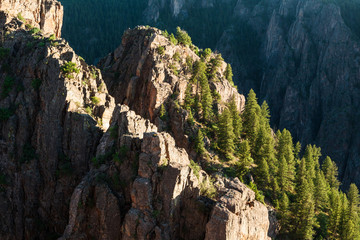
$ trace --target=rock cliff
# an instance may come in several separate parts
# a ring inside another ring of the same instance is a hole
[[[63,20],[63,8],[61,4],[55,0],[36,1],[32,0],[18,0],[14,1],[10,0],[2,0],[0,3],[0,12],[1,10],[0,23],[2,24],[6,23],[12,20],[13,17],[19,17],[22,21],[26,21],[27,23],[40,28],[46,34],[55,34],[56,37],[60,37]]]
[[[160,44],[169,45],[156,29],[136,29],[125,34],[122,46],[102,62],[106,83],[99,69],[88,65],[73,50],[64,39],[55,38],[61,25],[61,5],[54,1],[42,2],[36,6],[36,1],[4,2],[0,4],[2,16],[7,18],[0,24],[3,34],[0,49],[0,81],[1,85],[0,114],[0,239],[7,239],[182,239],[269,239],[273,234],[269,229],[270,224],[274,224],[266,206],[255,200],[255,194],[237,179],[228,179],[221,176],[210,176],[191,162],[191,157],[176,139],[181,137],[180,132],[185,130],[170,131],[174,138],[168,132],[157,130],[163,127],[157,118],[159,106],[177,92],[175,99],[181,102],[186,73],[181,72],[177,78],[169,69],[169,56],[178,51],[195,59],[196,55],[187,48],[167,46],[164,59],[154,53],[154,47]],[[226,80],[211,87],[220,91],[223,101],[219,103],[219,109],[231,97],[236,97],[239,109],[243,107],[244,97],[236,93]],[[224,65],[218,73],[221,79]],[[42,30],[38,31],[36,23]]]

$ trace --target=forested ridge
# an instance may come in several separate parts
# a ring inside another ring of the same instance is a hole
[[[209,49],[202,50],[194,46],[186,32],[178,28],[175,36],[165,31],[164,35],[170,39],[173,44],[180,44],[189,45],[202,59],[193,63],[187,58],[187,70],[193,72],[188,84],[184,103],[181,107],[189,113],[188,123],[197,129],[197,133],[192,138],[198,157],[197,159],[203,169],[210,173],[220,171],[225,175],[231,177],[237,177],[248,184],[255,192],[257,200],[274,206],[277,210],[277,214],[281,227],[279,236],[292,239],[360,239],[360,199],[359,192],[355,184],[351,184],[349,189],[345,193],[339,189],[341,184],[338,179],[338,168],[329,156],[322,156],[320,148],[314,145],[301,146],[299,142],[295,143],[289,131],[285,129],[274,132],[270,126],[270,115],[269,106],[265,100],[260,106],[255,93],[252,89],[248,94],[244,111],[240,113],[237,109],[235,102],[231,101],[225,109],[220,114],[216,106],[221,99],[215,91],[210,91],[209,82],[221,81],[217,72],[223,59],[220,54],[215,54]],[[233,76],[231,67],[228,63],[223,76],[233,85]],[[160,117],[163,121],[172,121],[167,117],[166,106],[161,106]],[[209,191],[207,196],[212,197],[217,193]],[[204,138],[210,140],[210,145],[205,144]],[[218,154],[219,159],[213,157],[214,152]],[[193,168],[199,168],[194,161]],[[162,52],[160,46],[158,52]]]

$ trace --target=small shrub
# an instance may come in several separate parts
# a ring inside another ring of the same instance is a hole
[[[168,115],[164,105],[162,104],[160,108],[159,116],[162,121],[167,121],[167,119]]]
[[[18,13],[17,18],[22,21],[24,22],[25,20],[21,13]]]
[[[172,71],[173,72],[175,76],[179,76],[179,72],[175,64],[172,64],[169,66]]]
[[[176,61],[180,61],[180,53],[179,52],[175,52],[174,56],[173,54],[173,59]]]
[[[72,79],[73,77],[72,73],[78,73],[81,71],[76,67],[76,63],[71,62],[67,62],[61,66],[61,70],[64,74],[66,78]]]
[[[210,56],[212,52],[210,48],[206,48],[203,52],[202,50],[200,54],[201,56],[201,58],[206,59]]]
[[[10,76],[6,76],[2,87],[3,88],[2,91],[1,95],[3,99],[4,98],[7,97],[10,92],[12,89],[14,85],[14,78]]]
[[[85,109],[85,111],[88,115],[92,116],[93,112],[92,114],[92,108],[89,106],[88,105]]]
[[[178,43],[178,41],[175,37],[174,34],[171,34],[169,37],[170,42],[175,45],[179,44]]]
[[[163,55],[165,52],[165,47],[163,46],[159,46],[156,50],[158,54]]]
[[[179,27],[177,27],[176,32],[176,38],[180,44],[182,44],[186,46],[188,46],[192,44],[192,42],[191,38],[186,31],[183,30]]]
[[[35,27],[33,28],[29,31],[33,34],[39,33],[41,30],[39,28]]]
[[[196,177],[199,178],[200,174],[199,176],[199,173],[201,169],[201,167],[196,163],[192,160],[190,160],[190,166],[189,166],[193,171]]]
[[[79,60],[82,61],[86,62],[85,61],[84,58],[80,56],[79,55]]]
[[[98,105],[100,102],[100,98],[99,98],[95,96],[94,96],[90,98],[92,99],[91,100],[94,105]]]
[[[94,79],[98,78],[97,77],[97,73],[95,69],[93,67],[91,70],[91,77]]]
[[[251,189],[255,192],[255,199],[264,204],[265,204],[264,199],[265,198],[262,192],[263,191],[258,190],[258,189],[255,183],[254,182],[250,182],[249,187]]]
[[[152,215],[152,217],[156,219],[160,214],[160,211],[158,210],[153,210]]]
[[[169,34],[167,30],[163,30],[165,31],[162,31],[162,35],[167,38],[169,37]]]
[[[0,47],[0,60],[3,60],[9,56],[10,50],[11,49],[7,48]]]
[[[217,194],[217,190],[213,183],[213,180],[209,180],[211,181],[203,181],[200,185],[200,194],[203,196],[205,196],[211,199],[215,199]]]
[[[192,70],[193,66],[193,59],[189,56],[187,57],[186,58],[186,65],[189,72],[192,72],[193,68]]]
[[[40,90],[39,89],[42,83],[41,79],[36,79],[32,80],[31,86],[36,90]]]
[[[56,39],[55,34],[51,34],[48,40],[51,41],[55,41]]]

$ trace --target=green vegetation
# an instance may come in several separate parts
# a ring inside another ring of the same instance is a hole
[[[25,20],[21,13],[18,13],[17,18],[23,22],[25,21]]]
[[[36,34],[40,32],[41,30],[39,28],[35,27],[33,28],[29,31],[33,34]]]
[[[159,116],[162,121],[167,121],[168,119],[168,114],[165,108],[164,104],[162,104],[160,108],[159,115]]]
[[[183,30],[179,27],[177,27],[176,30],[176,38],[178,42],[178,43],[182,44],[186,46],[190,46],[192,43],[191,37],[189,36],[187,32]]]
[[[74,78],[73,73],[78,73],[81,71],[77,68],[76,63],[71,62],[67,62],[61,66],[61,70],[64,74],[65,77],[70,79]]]
[[[200,177],[199,173],[201,169],[201,167],[196,163],[192,160],[190,160],[190,167],[193,171],[196,177],[198,178]]]
[[[173,54],[173,59],[178,62],[180,61],[180,53],[179,52],[175,52],[174,56]]]
[[[91,101],[94,105],[98,105],[100,102],[100,98],[99,98],[95,96],[93,96],[92,98],[91,96]]]
[[[165,47],[163,46],[159,46],[156,50],[158,54],[163,55],[165,52]]]

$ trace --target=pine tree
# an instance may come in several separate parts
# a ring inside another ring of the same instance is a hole
[[[291,232],[292,226],[291,228],[292,216],[290,209],[290,202],[288,197],[286,193],[283,193],[281,198],[279,202],[279,208],[281,227],[281,233],[287,233]]]
[[[219,117],[219,121],[218,126],[219,130],[218,135],[218,145],[220,149],[220,150],[225,156],[228,160],[232,159],[234,151],[235,146],[234,145],[234,140],[235,136],[233,130],[231,115],[230,111],[226,108],[225,108],[223,112]]]
[[[329,203],[327,202],[329,201],[328,197],[329,187],[326,181],[325,177],[323,173],[320,169],[317,169],[315,175],[314,183],[315,189],[314,199],[315,201],[315,209],[317,212],[324,211],[327,209]]]
[[[338,174],[338,169],[335,162],[332,161],[330,157],[326,157],[322,165],[322,169],[324,173],[325,177],[331,188],[333,188],[338,189],[340,184],[337,178]]]
[[[205,74],[201,74],[199,77],[199,79],[201,87],[201,95],[202,113],[202,117],[204,121],[210,121],[211,118],[213,113],[212,110],[212,103],[213,101],[210,88]]]
[[[344,239],[347,240],[356,240],[360,239],[360,226],[359,211],[360,199],[359,192],[355,184],[351,184],[347,195],[348,201],[348,207],[346,216],[345,231]]]
[[[297,176],[297,184],[296,189],[294,214],[296,221],[296,227],[295,234],[298,239],[312,239],[314,234],[315,216],[315,204],[313,198],[313,187],[310,180],[308,179],[305,159],[303,158],[300,163]]]
[[[231,115],[233,122],[234,133],[236,138],[239,139],[241,135],[242,127],[242,122],[239,111],[238,112],[237,108],[234,97],[233,97],[229,104],[229,109],[231,113]]]
[[[260,112],[260,106],[258,105],[256,96],[255,92],[251,89],[248,95],[247,100],[247,101],[244,112],[242,116],[243,120],[243,131],[245,138],[249,140],[250,146],[253,150],[257,139],[257,135],[259,130],[260,122],[259,116]]]
[[[194,102],[195,104],[194,97],[192,95],[192,85],[190,82],[187,86],[185,93],[184,106],[185,109],[188,110],[189,110],[194,107]]]
[[[321,149],[317,147],[314,145],[308,145],[306,148],[305,152],[304,157],[306,161],[306,166],[308,174],[308,176],[310,179],[314,179],[316,170],[319,168],[319,159],[321,155]]]
[[[196,136],[195,143],[195,149],[198,154],[203,154],[205,152],[204,137],[203,133],[202,133],[201,129],[199,129]]]
[[[160,119],[164,121],[168,120],[167,119],[167,113],[164,105],[162,104],[160,108],[159,115]]]
[[[261,159],[256,170],[256,176],[257,182],[258,182],[260,187],[264,189],[268,189],[270,186],[271,180],[270,176],[270,172],[268,164],[265,158],[261,158]]]
[[[249,144],[248,140],[244,140],[240,143],[239,150],[239,159],[240,165],[244,168],[248,168],[253,162],[253,158],[252,160],[250,149],[251,149]]]
[[[192,42],[191,38],[186,31],[183,30],[179,27],[177,27],[176,30],[176,38],[180,44],[184,44],[184,45],[188,46],[192,44]]]
[[[329,193],[329,202],[328,223],[327,228],[328,238],[331,239],[337,239],[339,238],[340,228],[340,223],[342,211],[342,206],[340,197],[340,193],[336,189],[332,188]]]
[[[229,82],[233,87],[234,85],[233,78],[233,74],[231,65],[229,64],[228,63],[226,69],[224,73],[225,77]]]
[[[294,148],[291,134],[288,130],[284,129],[282,132],[278,131],[277,134],[278,141],[277,152],[277,158],[280,162],[279,161],[279,165],[283,164],[283,170],[287,172],[280,173],[283,174],[285,179],[283,180],[284,186],[281,186],[280,181],[279,182],[281,189],[290,192],[292,192],[294,187],[295,171],[295,167]],[[284,168],[284,163],[281,163],[282,160],[286,161],[286,168]],[[279,172],[281,171],[279,166]],[[284,187],[286,188],[281,188]]]

